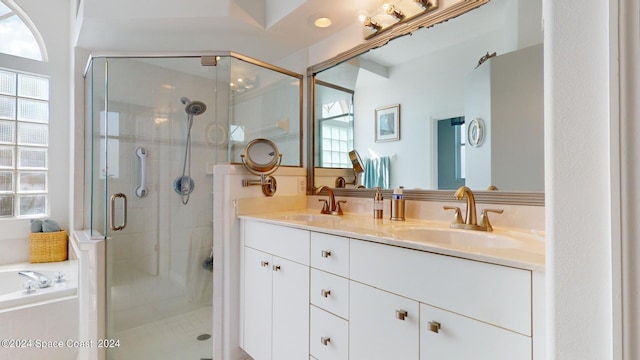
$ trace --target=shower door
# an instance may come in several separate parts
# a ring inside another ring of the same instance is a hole
[[[93,198],[91,221],[92,232],[106,235],[106,308],[107,338],[112,339],[114,346],[107,349],[107,359],[206,359],[212,357],[212,258],[213,178],[209,171],[215,162],[217,148],[211,131],[227,127],[216,122],[216,97],[225,95],[216,91],[218,81],[229,83],[225,62],[221,61],[215,66],[204,66],[201,57],[127,58],[93,58],[91,88],[93,163],[91,192],[104,194]],[[197,101],[197,112],[187,106]],[[228,79],[217,79],[221,70]]]

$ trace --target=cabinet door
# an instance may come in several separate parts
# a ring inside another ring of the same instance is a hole
[[[309,267],[284,259],[274,256],[273,261],[273,327],[272,360],[297,360],[307,358],[309,353]]]
[[[532,355],[531,349],[532,345],[530,337],[446,311],[420,303],[420,359],[436,359],[459,360],[477,359],[482,360],[530,360]]]
[[[272,259],[270,255],[251,248],[244,247],[244,300],[244,342],[243,349],[256,360],[267,360],[271,359],[272,304]]]
[[[350,309],[349,332],[350,349],[349,354],[350,359],[384,360],[393,359],[411,360],[419,358],[419,304],[414,301],[352,281],[350,281]]]
[[[320,360],[348,360],[349,339],[348,334],[348,322],[341,318],[312,305],[310,311],[311,324],[310,337],[310,353]]]

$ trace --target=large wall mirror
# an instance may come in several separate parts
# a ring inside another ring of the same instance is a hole
[[[341,189],[343,196],[369,196],[369,192],[358,189],[379,186],[387,189],[404,186],[410,197],[428,200],[449,199],[452,190],[464,184],[478,192],[484,201],[537,205],[544,205],[543,142],[543,67],[542,0],[491,0],[485,4],[442,23],[395,37],[383,45],[362,46],[307,70],[313,87],[310,100],[310,128],[313,132],[310,142],[310,176],[313,186],[327,185]],[[358,152],[364,172],[355,172],[349,153]]]

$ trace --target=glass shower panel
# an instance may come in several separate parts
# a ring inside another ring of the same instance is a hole
[[[85,208],[90,209],[84,213],[84,220],[90,230],[92,236],[106,236],[106,209],[106,185],[105,178],[100,176],[98,165],[106,154],[106,148],[99,148],[100,132],[100,115],[104,110],[105,106],[106,68],[106,58],[95,58],[90,62],[85,79],[85,113],[87,117],[85,124],[85,188]]]
[[[103,183],[106,196],[99,208],[109,219],[114,209],[113,221],[116,226],[126,224],[122,230],[114,230],[110,220],[101,230],[107,237],[106,248],[107,338],[120,340],[120,347],[107,350],[107,359],[151,358],[159,359],[194,358],[211,358],[213,349],[211,336],[213,281],[209,265],[212,252],[213,178],[208,171],[215,160],[215,144],[209,139],[217,129],[226,129],[227,124],[216,124],[216,108],[217,66],[202,66],[200,57],[186,58],[107,58],[105,62],[106,77],[105,88],[106,101],[103,107],[94,105],[94,151],[105,156],[94,156],[93,185],[100,191]],[[183,204],[181,195],[176,192],[176,181],[182,177],[185,170],[193,183],[189,201]],[[195,115],[187,113],[187,106],[194,101],[202,102],[208,109]],[[139,341],[142,333],[147,341]]]
[[[262,66],[236,58],[231,58],[230,71],[231,76],[229,116],[230,120],[229,162],[241,163],[240,156],[243,152],[245,145],[250,141],[257,138],[266,138],[273,141],[283,155],[282,165],[291,166],[301,166],[301,144],[300,140],[301,122],[301,76],[277,71],[267,65]]]

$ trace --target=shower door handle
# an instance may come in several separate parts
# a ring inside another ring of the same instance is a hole
[[[126,226],[127,222],[127,198],[125,194],[121,193],[116,193],[111,196],[110,226],[112,230],[117,231],[123,230]],[[122,198],[123,210],[123,216],[122,223],[116,227],[115,222],[115,203],[117,198]]]
[[[146,160],[148,155],[148,151],[142,147],[138,147],[136,150],[136,155],[140,160],[140,186],[136,188],[135,193],[138,198],[143,198],[147,196],[148,192],[146,185]]]

